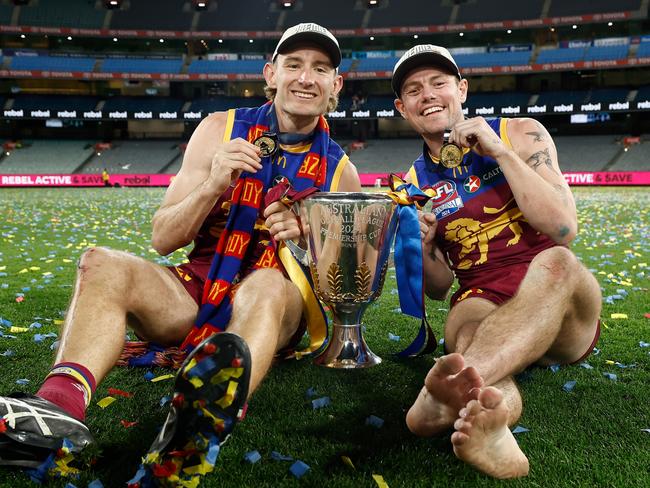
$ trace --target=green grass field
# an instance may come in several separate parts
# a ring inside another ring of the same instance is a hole
[[[479,474],[454,458],[448,436],[438,439],[417,439],[405,428],[404,417],[432,363],[432,357],[401,361],[394,356],[417,331],[417,321],[392,311],[398,306],[394,274],[387,277],[382,298],[365,313],[367,343],[385,361],[370,370],[334,371],[312,365],[308,360],[278,363],[251,401],[248,416],[221,451],[215,472],[205,478],[202,487],[376,487],[372,474],[380,474],[391,488],[448,486],[579,487],[650,487],[650,347],[643,345],[650,342],[650,296],[648,290],[650,275],[650,191],[646,188],[575,189],[581,229],[572,248],[597,277],[609,299],[603,309],[603,330],[598,354],[587,358],[590,367],[563,367],[558,371],[534,368],[521,379],[525,410],[519,424],[530,431],[515,435],[532,465],[528,478],[501,483]],[[50,367],[55,336],[42,339],[35,334],[57,333],[71,294],[77,260],[85,247],[99,245],[128,251],[163,264],[181,262],[182,252],[161,259],[150,247],[150,218],[160,202],[164,189],[5,189],[0,192],[0,317],[22,329],[0,328],[0,392],[35,392]],[[79,488],[98,478],[105,487],[120,487],[131,478],[167,412],[159,403],[172,387],[172,380],[153,383],[144,380],[145,369],[115,369],[98,388],[86,420],[103,451],[95,466],[77,479],[52,481],[51,485],[63,487],[69,481]],[[299,481],[289,473],[290,462],[270,459],[272,450],[303,461],[312,468]],[[0,487],[33,486],[32,482],[19,470],[0,470]],[[436,333],[441,334],[447,303],[429,301],[426,306]],[[119,398],[104,410],[97,405],[111,387],[135,393],[132,398]],[[310,388],[331,399],[331,405],[315,411],[305,393]],[[244,454],[255,449],[263,456],[255,465],[244,462]],[[378,429],[365,424],[369,414],[384,419],[384,426]],[[564,392],[562,386],[569,380],[578,382],[572,392]],[[402,337],[399,343],[388,339],[388,333]],[[342,455],[351,459],[354,469],[341,460]],[[126,429],[120,420],[138,422]],[[627,314],[627,318],[611,318],[612,314]],[[603,374],[615,373],[616,381]]]

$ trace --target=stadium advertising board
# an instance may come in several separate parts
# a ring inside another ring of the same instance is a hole
[[[101,187],[105,185],[100,174],[6,174],[0,176],[0,187]],[[643,186],[650,185],[650,172],[636,171],[638,172],[565,172],[564,177],[571,186]],[[169,174],[112,174],[109,181],[112,186],[144,187],[153,186],[168,186],[175,175]],[[363,186],[388,186],[388,173],[360,173],[360,178]]]

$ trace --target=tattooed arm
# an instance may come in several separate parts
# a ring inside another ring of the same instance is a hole
[[[567,244],[575,237],[577,230],[577,220],[575,204],[571,191],[559,168],[557,153],[553,140],[542,124],[531,118],[510,119],[507,128],[513,151],[498,161],[511,187],[516,200],[525,217],[534,228],[562,244]]]
[[[508,119],[507,128],[508,136],[513,148],[508,147],[497,135],[482,117],[475,117],[458,122],[453,128],[450,139],[461,146],[470,147],[478,154],[492,157],[498,162],[506,178],[518,205],[528,222],[538,231],[547,235],[560,244],[567,244],[575,237],[577,229],[577,220],[574,200],[567,184],[559,169],[555,146],[550,136],[541,123],[529,118]]]

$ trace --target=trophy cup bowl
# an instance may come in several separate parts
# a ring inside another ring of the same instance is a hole
[[[313,360],[316,364],[333,368],[363,368],[379,364],[382,360],[370,351],[363,337],[361,318],[366,309],[381,293],[388,263],[389,254],[397,222],[394,202],[388,195],[380,193],[349,193],[324,192],[313,194],[299,202],[300,217],[308,243],[309,266],[316,297],[331,310],[332,318],[332,328],[326,348]]]

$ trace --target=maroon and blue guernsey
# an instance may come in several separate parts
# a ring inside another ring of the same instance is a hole
[[[432,158],[425,144],[423,153],[413,164],[409,171],[409,180],[430,196],[433,203],[431,210],[437,217],[436,244],[447,258],[460,283],[460,290],[452,298],[452,303],[471,295],[482,296],[498,303],[513,295],[525,273],[528,265],[538,253],[557,244],[549,237],[536,231],[527,221],[519,208],[508,183],[498,163],[492,158],[480,156],[469,149],[465,149],[462,164],[455,168],[449,169],[442,166],[436,158]],[[489,125],[508,147],[512,147],[507,134],[507,118],[488,119]],[[509,290],[502,289],[506,278]]]

